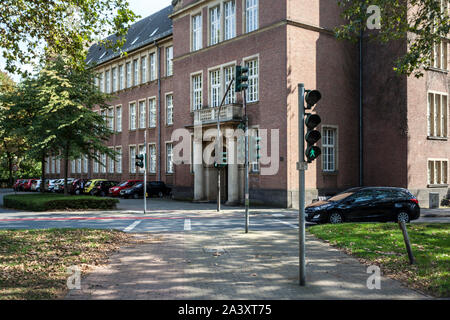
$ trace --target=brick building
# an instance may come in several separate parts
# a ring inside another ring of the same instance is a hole
[[[88,60],[96,65],[99,75],[98,86],[116,96],[109,110],[102,111],[115,133],[108,145],[122,153],[114,162],[102,156],[103,165],[84,158],[72,161],[70,175],[118,180],[142,178],[143,174],[133,165],[136,153],[147,152],[149,163],[149,180],[162,180],[173,186],[175,198],[214,202],[217,196],[217,171],[211,163],[196,161],[209,151],[221,99],[237,65],[249,66],[249,86],[247,97],[249,124],[255,134],[262,135],[267,129],[267,154],[272,163],[252,163],[250,175],[250,202],[298,207],[298,173],[296,166],[298,159],[298,83],[304,83],[306,88],[321,90],[323,97],[314,111],[321,115],[322,157],[310,165],[306,174],[307,200],[358,185],[384,185],[406,187],[417,194],[423,206],[428,205],[428,193],[438,192],[441,198],[448,192],[448,161],[450,150],[448,139],[448,46],[445,41],[437,48],[433,65],[425,71],[425,78],[400,77],[392,73],[392,60],[406,49],[406,40],[384,47],[364,41],[360,71],[359,46],[336,40],[332,29],[341,22],[337,1],[323,0],[178,0],[169,7],[134,24],[130,30],[123,50],[129,52],[125,58],[95,45],[90,48]],[[226,148],[229,164],[221,173],[223,201],[231,204],[243,202],[244,167],[235,161],[240,149],[240,139],[228,137]],[[236,129],[243,115],[241,94],[232,92],[226,98],[221,115],[222,132],[226,136],[227,129]],[[171,136],[177,128],[188,132],[189,161],[174,163],[174,154],[178,141]],[[276,174],[263,174],[265,168],[276,164]],[[56,172],[59,167],[49,160],[49,172]],[[147,131],[148,145],[144,146],[144,131]]]

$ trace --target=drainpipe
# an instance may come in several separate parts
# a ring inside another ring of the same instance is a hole
[[[363,32],[362,28],[360,32],[359,43],[359,185],[362,186],[364,185],[364,174],[363,151],[363,95]]]
[[[161,127],[162,123],[161,118],[161,48],[158,46],[157,41],[154,41],[154,45],[155,45],[157,49],[158,63],[157,71],[158,75],[157,80],[158,78],[158,128],[157,132],[158,148],[157,162],[158,174],[158,181],[162,181],[161,166]]]

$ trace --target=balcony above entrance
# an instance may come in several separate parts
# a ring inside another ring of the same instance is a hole
[[[212,124],[217,123],[218,114],[219,108],[205,108],[203,109],[194,111],[194,124]],[[238,121],[242,120],[243,114],[243,110],[242,105],[234,104],[230,105],[222,106],[221,110],[220,119],[221,123],[231,121]]]

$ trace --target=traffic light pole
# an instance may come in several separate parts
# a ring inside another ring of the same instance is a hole
[[[307,163],[305,162],[304,153],[305,148],[304,144],[305,132],[304,126],[305,108],[305,89],[304,84],[298,84],[299,112],[298,122],[299,134],[298,140],[299,146],[299,161],[298,165],[299,175],[299,282],[300,286],[305,286],[306,282],[306,266],[305,243],[305,171],[307,167]]]
[[[246,89],[244,89],[243,92],[243,105],[244,109],[245,131],[245,220],[246,218],[245,227],[245,233],[248,233],[249,227],[249,145],[248,122],[247,110],[246,95]]]
[[[147,196],[146,198],[147,192],[147,148],[147,133],[145,129],[144,134],[144,146],[145,144],[144,150],[146,151],[144,157],[144,197],[144,214],[146,214],[147,208]]]

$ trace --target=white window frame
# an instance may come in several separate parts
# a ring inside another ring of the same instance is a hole
[[[156,71],[156,52],[153,52],[149,54],[150,64],[150,81],[151,81],[155,80],[157,76]]]
[[[108,167],[108,173],[113,174],[114,174],[115,170],[115,162],[113,158],[109,156],[107,157]],[[110,148],[113,152],[114,151],[114,147],[110,147],[109,150]]]
[[[83,173],[86,174],[88,173],[89,169],[89,159],[87,155],[84,155],[83,158]]]
[[[216,6],[211,8],[209,8],[209,44],[210,46],[218,44],[221,40],[221,9],[220,4]]]
[[[147,56],[143,56],[142,58],[141,56],[140,66],[141,72],[140,77],[141,83],[145,83],[148,81],[147,76]]]
[[[202,109],[203,101],[203,73],[201,72],[197,73],[191,74],[191,111],[201,110]]]
[[[210,108],[214,108],[219,107],[221,98],[221,86],[222,82],[221,75],[221,70],[219,67],[218,69],[214,69],[209,71],[209,102]]]
[[[197,14],[192,16],[191,22],[192,24],[192,41],[191,46],[192,44],[192,50],[190,51],[196,51],[202,49],[203,42],[202,35],[203,31],[202,26],[202,15],[203,14],[199,13]]]
[[[168,46],[170,47],[166,47],[165,54],[166,52],[166,76],[168,77],[173,75],[173,46]]]
[[[111,93],[111,74],[110,70],[106,70],[105,73],[105,92],[107,93]]]
[[[82,170],[82,158],[80,157],[76,159],[76,172],[77,174],[81,174]]]
[[[245,2],[245,33],[249,33],[259,29],[259,0],[244,0]]]
[[[56,159],[56,173],[59,174],[61,173],[61,161],[60,159]]]
[[[108,107],[108,120],[107,118],[108,128],[112,131],[114,131],[114,107],[110,107],[109,109]]]
[[[136,145],[130,145],[129,148],[129,170],[130,174],[136,174],[136,164],[135,166],[136,158]],[[134,153],[131,151],[134,150]]]
[[[138,104],[138,113],[139,119],[138,121],[139,125],[139,129],[145,129],[146,127],[146,100],[140,100]]]
[[[236,4],[235,0],[232,0],[224,2],[224,40],[228,40],[233,38],[236,37]]]
[[[140,84],[139,71],[139,58],[135,58],[137,59],[133,59],[133,86],[136,86]]]
[[[173,143],[171,142],[166,142],[166,173],[169,174],[173,174],[174,172],[173,153]],[[170,153],[169,151],[169,146],[171,151]]]
[[[126,88],[131,88],[132,86],[132,65],[131,61],[127,61],[125,66],[126,78]]]
[[[115,172],[119,174],[123,173],[122,172],[122,147],[120,146],[115,148],[116,152],[117,152],[115,164]]]
[[[99,78],[99,87],[101,92],[103,93],[105,92],[104,81],[104,74],[105,73],[101,72],[99,74],[98,80]]]
[[[224,83],[222,96],[224,94],[225,94],[227,88],[230,82],[234,77],[235,69],[235,64],[231,64],[233,65],[227,65],[223,67],[223,83]],[[235,82],[233,82],[227,96],[226,95],[225,101],[225,105],[233,104],[236,103],[235,84]]]
[[[116,92],[118,88],[117,83],[118,83],[117,80],[118,82],[117,73],[117,67],[113,67],[111,73],[112,71],[112,92]]]
[[[447,93],[432,91],[428,91],[427,96],[427,136],[430,138],[448,138],[448,125],[449,103],[449,98]]]
[[[438,186],[448,186],[448,159],[427,159],[427,182],[429,187]]]
[[[151,97],[148,99],[148,103],[149,121],[149,128],[156,128],[157,120],[156,118],[157,116],[156,97]]]
[[[136,102],[130,102],[129,107],[129,131],[133,131],[136,130],[137,120],[136,114],[137,110],[136,106]]]
[[[247,103],[258,102],[259,100],[259,83],[260,65],[259,60],[260,62],[259,56],[255,56],[253,57],[249,57],[244,60],[245,66],[249,68],[248,77],[248,88],[246,94],[247,92]],[[255,62],[256,62],[256,67],[251,66],[251,64]]]
[[[166,125],[171,126],[169,125],[173,125],[173,94],[171,91],[170,93],[166,93],[165,97],[166,105]],[[169,103],[170,100],[170,104]],[[169,98],[170,96],[170,99]]]
[[[125,68],[123,64],[119,66],[119,90],[121,90],[125,89],[125,79],[124,68]]]
[[[106,153],[102,153],[101,155],[101,159],[100,168],[101,173],[105,174],[107,171],[107,157]]]
[[[448,59],[449,41],[445,40],[441,40],[440,42],[433,45],[433,49],[432,64],[431,62],[432,67],[437,69],[444,70],[448,70]]]
[[[95,159],[93,159],[93,173],[99,173],[99,162]],[[95,154],[98,159],[99,157],[99,152],[96,152]]]
[[[322,137],[321,141],[322,145],[322,171],[327,173],[332,172],[337,172],[338,168],[338,127],[330,125],[322,125]],[[327,133],[332,131],[333,135],[333,140],[331,145],[327,139],[328,137]],[[329,151],[332,152],[332,162],[328,161],[327,155],[329,154]]]
[[[144,156],[144,164],[145,166],[146,155],[147,149],[146,151],[146,146],[145,144],[141,144],[139,145],[138,146],[138,155],[139,155],[143,154]],[[146,171],[145,170],[144,168],[139,168],[139,173],[142,174]]]
[[[148,148],[149,146],[149,173],[154,174],[156,174],[156,165],[157,167],[156,156],[157,152],[156,151],[156,144],[154,143],[149,143]]]
[[[116,119],[115,123],[116,127],[116,132],[122,132],[122,105],[117,105],[116,108],[115,115]]]

